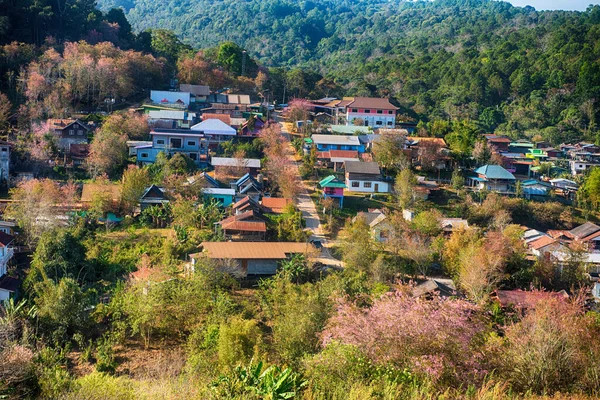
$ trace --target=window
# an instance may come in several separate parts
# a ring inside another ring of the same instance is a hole
[[[356,109],[352,109],[351,112],[356,113],[359,111]]]
[[[171,143],[171,147],[176,148],[181,148],[182,146],[182,139],[178,138],[171,138],[170,143]]]
[[[163,139],[157,139],[156,142],[156,144],[160,145],[164,145],[165,144],[165,140]]]
[[[389,231],[387,230],[381,230],[379,236],[381,239],[385,239],[389,238]]]
[[[383,110],[377,110],[377,114],[383,114]]]
[[[392,115],[394,113],[392,112],[394,111],[390,110],[389,109],[388,114]]]
[[[187,144],[189,146],[196,146],[196,142],[194,141],[188,141]]]
[[[369,113],[372,111],[370,109],[366,109],[365,108],[364,113]]]
[[[80,137],[81,136],[83,135],[83,130],[78,130],[77,133]]]
[[[393,124],[393,122],[392,121],[388,121],[387,124],[388,126],[392,126]]]
[[[383,123],[383,121],[379,121],[381,120],[377,121],[376,120],[376,125],[382,125]]]
[[[1,151],[3,152],[7,152],[8,150],[8,148],[6,147],[2,147]]]
[[[69,135],[74,135],[74,130],[70,129],[72,130],[69,130]]]
[[[140,156],[140,158],[148,158],[148,153],[141,153]]]
[[[363,187],[366,188],[370,188],[372,187],[372,183],[370,182],[363,182]]]
[[[364,126],[369,126],[369,121],[367,120],[364,121]]]
[[[190,153],[189,155],[190,159],[196,161],[197,159],[197,153]]]
[[[360,183],[358,182],[352,182],[351,186],[354,188],[356,188],[360,187]]]

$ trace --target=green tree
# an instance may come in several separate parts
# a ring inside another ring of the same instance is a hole
[[[397,175],[394,187],[398,201],[399,205],[404,209],[409,208],[414,205],[415,199],[414,187],[417,183],[417,180],[413,173],[408,169],[403,170]]]
[[[88,296],[82,290],[75,280],[68,278],[62,278],[56,283],[50,280],[46,280],[42,282],[38,282],[35,287],[36,297],[33,299],[38,310],[38,315],[41,324],[45,327],[47,332],[55,336],[60,334],[65,338],[77,332],[85,332],[85,328],[89,326],[90,321],[87,309],[89,302]]]
[[[150,177],[146,169],[135,166],[131,166],[123,173],[121,188],[121,205],[124,212],[132,213],[138,205],[141,197],[150,185]]]

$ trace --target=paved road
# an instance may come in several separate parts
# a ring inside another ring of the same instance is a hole
[[[302,212],[303,217],[306,223],[306,228],[312,232],[310,240],[319,240],[324,245],[320,257],[316,260],[326,265],[343,267],[343,262],[334,258],[327,247],[330,244],[324,235],[317,208],[309,194],[313,189],[308,187],[304,180],[299,180],[301,187],[296,201],[298,209]],[[299,164],[293,156],[295,150],[290,144],[291,153],[290,157],[293,161],[299,177]],[[291,137],[284,124],[280,124],[282,135],[286,136],[291,143]]]

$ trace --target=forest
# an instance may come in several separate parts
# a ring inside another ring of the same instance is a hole
[[[478,121],[488,133],[496,130],[514,137],[542,135],[545,140],[558,143],[594,132],[597,124],[600,74],[599,6],[591,7],[585,12],[536,11],[530,7],[518,8],[508,3],[488,0],[392,1],[278,1],[177,1],[157,2],[142,0],[101,0],[98,5],[103,9],[120,5],[136,31],[157,27],[171,29],[193,48],[209,48],[225,40],[235,41],[266,66],[292,69],[285,82],[274,82],[272,90],[277,99],[284,100],[283,86],[287,86],[287,97],[362,95],[390,97],[400,106],[406,119],[418,121],[461,118]],[[327,78],[317,91],[313,90],[317,81],[312,74]]]

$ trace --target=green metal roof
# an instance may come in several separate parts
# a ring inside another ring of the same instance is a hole
[[[319,182],[319,186],[324,187],[342,188],[346,188],[346,184],[337,179],[335,175],[330,175]]]
[[[372,128],[367,126],[360,126],[338,125],[332,125],[330,129],[333,132],[344,134],[348,134],[351,135],[357,133],[364,134],[368,134],[373,132]]]

